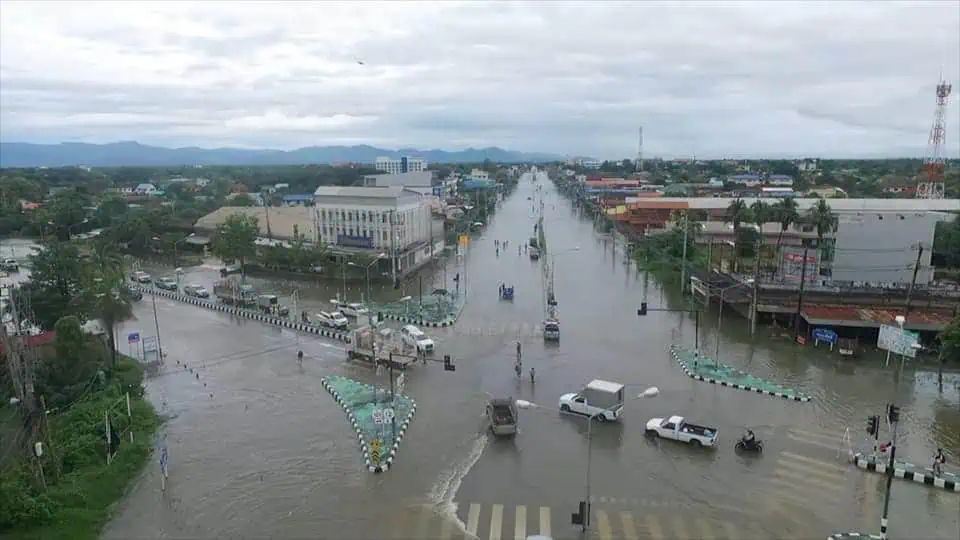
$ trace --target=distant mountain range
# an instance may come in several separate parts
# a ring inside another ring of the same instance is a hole
[[[83,165],[94,167],[127,166],[232,165],[286,165],[342,163],[346,162],[373,163],[377,157],[385,156],[395,158],[406,156],[424,158],[429,163],[464,163],[481,162],[487,159],[499,163],[544,162],[562,160],[562,156],[540,153],[517,152],[494,147],[456,151],[404,149],[389,150],[366,145],[305,147],[289,151],[262,149],[253,150],[232,148],[205,149],[196,147],[168,148],[144,145],[136,142],[121,142],[106,144],[69,143],[43,144],[0,142],[0,167],[54,167]]]

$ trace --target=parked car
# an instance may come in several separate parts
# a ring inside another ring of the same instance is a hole
[[[12,273],[19,272],[19,264],[14,258],[8,258],[1,261],[0,264],[0,269]]]
[[[149,283],[153,280],[149,273],[142,271],[135,271],[130,275],[131,281],[143,284]]]
[[[422,352],[429,353],[434,351],[434,341],[418,328],[413,325],[407,325],[402,328],[400,333],[403,343],[416,349],[418,353]]]
[[[366,309],[362,303],[348,303],[334,299],[330,302],[335,305],[335,309],[347,316],[356,318],[358,317],[365,316],[368,312],[367,307]]]
[[[715,447],[719,436],[717,429],[689,423],[685,421],[684,417],[675,415],[668,418],[651,418],[646,425],[646,433],[663,438],[675,440],[696,446]]]
[[[158,288],[171,291],[177,291],[179,287],[176,278],[170,277],[168,276],[160,278],[155,281],[155,286]]]
[[[321,326],[341,330],[345,330],[349,324],[347,319],[340,311],[328,312],[321,311],[315,315],[316,323]]]
[[[231,264],[233,265],[228,265],[221,269],[220,272],[221,276],[224,277],[235,274],[239,274],[242,273],[242,269],[241,265],[237,264]]]
[[[203,286],[199,284],[189,284],[183,287],[183,291],[185,295],[200,298],[209,298],[210,294],[208,290]]]
[[[559,400],[560,411],[590,416],[601,422],[618,420],[622,417],[624,404],[624,384],[596,379],[587,384],[582,391],[575,393],[570,393],[562,395]]]

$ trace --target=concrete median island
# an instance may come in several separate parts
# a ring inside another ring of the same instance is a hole
[[[785,388],[775,383],[764,380],[727,365],[715,362],[708,357],[687,349],[671,345],[669,351],[672,358],[688,376],[696,380],[745,391],[752,392],[799,402],[810,402],[810,397],[797,390]]]
[[[285,318],[269,315],[259,311],[241,308],[221,303],[215,300],[184,295],[176,292],[141,286],[135,288],[145,294],[151,294],[188,304],[212,310],[226,313],[278,327],[294,330],[305,333],[317,335],[349,343],[350,339],[349,333],[335,331],[317,326],[300,322]]]
[[[369,472],[378,473],[388,471],[395,459],[400,445],[416,411],[416,403],[408,397],[398,394],[391,400],[389,389],[379,389],[374,385],[364,383],[341,376],[330,376],[321,379],[321,383],[343,409],[357,435],[366,468]]]

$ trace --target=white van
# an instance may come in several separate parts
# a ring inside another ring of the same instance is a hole
[[[337,311],[333,312],[318,312],[315,317],[317,322],[320,326],[342,330],[346,329],[348,325],[348,320],[341,312]]]
[[[434,351],[434,341],[414,325],[406,325],[401,330],[401,338],[406,345],[413,347],[419,352],[424,352],[429,353]]]

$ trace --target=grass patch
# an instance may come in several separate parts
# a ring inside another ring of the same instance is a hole
[[[45,490],[37,477],[34,460],[28,450],[0,473],[0,537],[12,540],[92,540],[99,537],[101,529],[110,517],[113,505],[122,498],[131,481],[137,478],[151,455],[153,434],[161,422],[153,407],[142,397],[142,385],[138,384],[131,393],[131,418],[127,418],[124,394],[133,378],[142,379],[142,370],[131,360],[123,358],[114,378],[102,388],[55,416],[50,415],[50,425],[53,436],[53,449],[47,447],[41,460],[47,483]],[[105,462],[104,411],[110,409],[111,422],[122,432],[119,450],[108,467]],[[129,440],[131,430],[134,434],[134,443]]]

